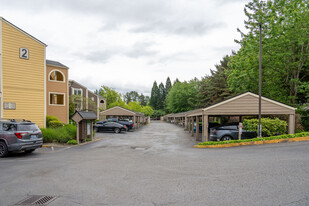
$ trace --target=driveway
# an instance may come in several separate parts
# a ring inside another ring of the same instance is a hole
[[[96,137],[103,137],[101,141],[73,148],[51,152],[38,151],[30,155],[16,155],[0,160],[0,205],[13,205],[29,195],[53,195],[58,197],[48,205],[201,205],[309,205],[309,142],[305,142],[217,149],[196,149],[192,148],[196,143],[192,137],[181,128],[174,125],[157,121],[134,132],[128,132],[124,134],[104,133],[97,133]]]

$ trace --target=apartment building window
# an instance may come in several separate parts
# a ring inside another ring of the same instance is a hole
[[[78,95],[82,96],[82,89],[78,88],[73,88],[73,95]]]
[[[64,82],[64,77],[63,73],[57,70],[53,70],[53,72],[52,70],[49,76],[49,80],[53,81],[57,81]]]
[[[64,103],[64,94],[54,93],[50,93],[50,105],[62,105],[63,107]]]

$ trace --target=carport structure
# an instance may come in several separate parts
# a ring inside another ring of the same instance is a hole
[[[100,112],[100,116],[105,116],[107,120],[107,118],[118,118],[127,119],[125,118],[131,119],[133,120],[134,126],[135,128],[139,128],[141,125],[146,123],[147,119],[143,113],[133,111],[119,106],[115,106],[115,107],[108,109],[104,111]]]
[[[186,111],[188,112],[175,113],[170,116],[174,119],[174,123],[182,127],[188,128],[187,127],[188,123],[187,119],[187,115],[192,111]]]
[[[258,116],[259,112],[258,108],[258,104],[259,96],[253,93],[249,92],[244,93],[234,97],[213,105],[202,109],[202,112],[199,112],[189,115],[190,121],[196,121],[198,126],[198,119],[202,119],[202,141],[209,141],[208,125],[210,116],[211,117],[234,116],[238,116],[241,123],[243,116]],[[296,108],[287,105],[271,99],[262,96],[262,101],[261,105],[262,109],[261,114],[264,115],[288,115],[288,133],[292,135],[295,131],[295,112]],[[198,127],[196,127],[196,137],[200,140],[198,131]]]

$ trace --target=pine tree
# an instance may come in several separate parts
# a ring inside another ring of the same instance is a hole
[[[173,87],[176,83],[180,82],[178,78],[177,77],[173,84]]]
[[[151,90],[150,105],[155,109],[159,108],[158,107],[159,91],[159,89],[157,85],[157,84],[156,80],[153,84],[152,91]]]
[[[161,82],[159,86],[159,96],[157,104],[158,109],[162,109],[164,108],[164,104],[166,96],[166,93],[165,88],[162,82]]]
[[[172,84],[170,78],[168,77],[166,81],[165,90],[166,88],[166,96],[172,87]]]
[[[227,98],[233,95],[233,93],[228,86],[227,81],[228,76],[227,76],[225,72],[228,68],[229,56],[227,55],[222,59],[224,60],[221,60],[219,65],[215,65],[216,69],[217,70],[211,70],[211,76],[207,76],[202,79],[200,87],[200,93],[201,105],[199,106],[205,107],[216,103],[226,99]]]

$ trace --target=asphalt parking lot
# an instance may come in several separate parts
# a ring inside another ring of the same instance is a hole
[[[75,147],[52,150],[46,148],[36,151],[32,154],[16,154],[7,158],[0,159],[0,205],[13,205],[31,195],[48,195],[57,197],[49,205],[177,205],[299,205],[309,205],[309,142],[284,143],[280,144],[214,149],[194,149],[193,147],[196,143],[193,137],[181,128],[174,125],[157,121],[132,132],[116,134],[112,133],[97,133],[96,136],[104,139],[97,142]]]

